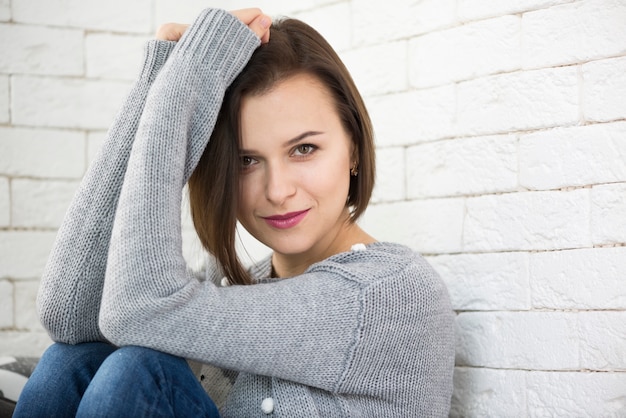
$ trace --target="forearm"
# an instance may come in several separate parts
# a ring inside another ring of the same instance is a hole
[[[152,316],[155,311],[170,309],[169,303],[178,303],[170,296],[196,280],[189,272],[182,255],[180,213],[183,186],[195,167],[207,144],[220,109],[225,90],[245,65],[260,42],[251,30],[230,14],[217,10],[205,10],[181,38],[151,89],[133,148],[116,216],[109,256],[101,317],[101,325],[106,336],[119,344],[126,344],[131,333],[121,325],[131,317]]]
[[[170,42],[150,41],[146,46],[142,71],[108,133],[101,151],[88,169],[60,227],[42,277],[37,303],[41,322],[54,340],[69,343],[100,340],[104,339],[98,327],[98,316],[104,281],[108,248],[118,199],[131,150],[147,94],[158,72],[167,58],[174,44]]]

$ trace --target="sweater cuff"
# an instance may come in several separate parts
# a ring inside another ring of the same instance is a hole
[[[153,39],[146,43],[144,49],[144,59],[140,75],[140,79],[145,79],[148,83],[152,83],[158,74],[161,68],[168,58],[171,52],[176,45],[176,42],[171,41],[157,40]]]
[[[207,64],[220,75],[226,85],[230,85],[241,70],[247,63],[255,49],[260,45],[260,40],[252,30],[233,15],[221,9],[205,9],[199,15],[183,36],[178,43],[175,53],[183,57],[189,58],[200,63]]]

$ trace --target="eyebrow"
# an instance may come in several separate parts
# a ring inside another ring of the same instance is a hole
[[[320,135],[324,133],[320,131],[306,131],[295,137],[287,141],[283,146],[288,147],[293,145],[308,137],[313,136]],[[247,154],[252,153],[252,154],[256,151],[250,150],[241,149],[239,154]]]

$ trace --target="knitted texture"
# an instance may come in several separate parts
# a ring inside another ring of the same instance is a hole
[[[71,344],[104,340],[98,326],[98,317],[106,268],[107,252],[117,204],[125,171],[148,91],[159,70],[166,60],[175,43],[151,41],[146,45],[143,69],[108,133],[101,151],[89,168],[66,214],[53,246],[42,278],[37,301],[40,320],[54,340]]]
[[[119,161],[114,170],[98,160],[72,205],[76,212],[86,212],[81,223],[68,214],[62,229],[64,238],[58,241],[42,288],[40,302],[45,324],[55,339],[70,342],[105,338],[117,345],[142,345],[230,371],[212,381],[202,381],[205,386],[226,384],[227,394],[220,411],[224,417],[266,416],[260,405],[273,404],[273,414],[278,417],[419,416],[447,416],[451,397],[454,354],[453,315],[443,282],[423,258],[406,247],[389,243],[373,243],[364,249],[338,254],[309,267],[301,276],[281,280],[269,279],[269,258],[252,270],[258,284],[248,286],[217,287],[212,280],[198,280],[186,265],[182,255],[180,215],[182,189],[206,146],[226,89],[247,62],[260,40],[232,15],[218,10],[205,10],[171,51],[164,66],[146,65],[148,73],[158,75],[152,84],[142,84],[142,95],[130,96],[125,106],[130,120],[117,121],[111,135],[119,137],[126,151],[135,136],[126,170],[126,154],[111,140],[104,146],[102,161],[112,158]],[[76,241],[82,244],[81,254],[72,247]],[[98,184],[102,175],[108,179],[105,187]],[[65,271],[61,261],[69,261],[70,271]],[[102,270],[107,265],[103,291]],[[88,266],[97,259],[99,269]],[[91,225],[97,234],[82,225]],[[99,308],[99,323],[94,323]],[[58,303],[57,298],[70,298]]]

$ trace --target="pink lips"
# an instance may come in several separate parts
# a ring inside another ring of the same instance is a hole
[[[300,223],[300,222],[308,213],[309,209],[301,211],[288,213],[281,215],[274,215],[263,218],[269,226],[279,229],[288,229],[293,227]]]

